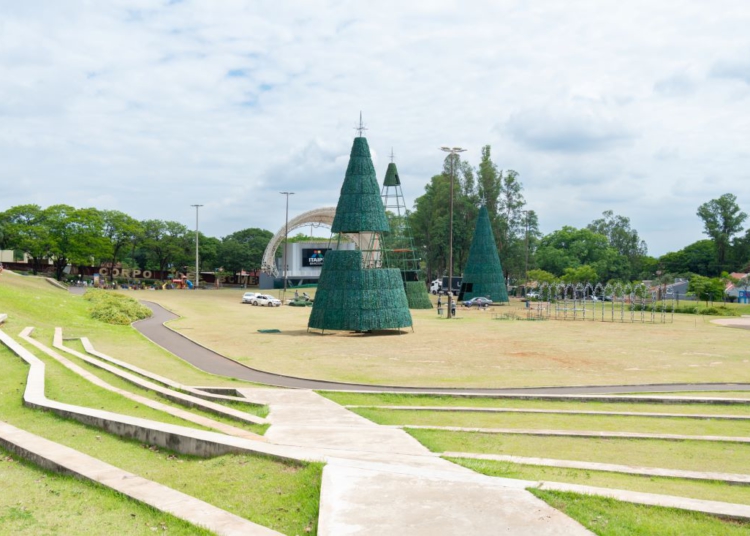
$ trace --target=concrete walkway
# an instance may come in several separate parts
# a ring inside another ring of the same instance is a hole
[[[399,534],[420,535],[512,534],[517,535],[572,535],[592,534],[576,522],[536,498],[515,481],[503,481],[478,474],[440,458],[401,430],[380,426],[309,390],[292,390],[239,388],[239,392],[252,401],[267,404],[270,408],[268,419],[272,425],[265,435],[269,443],[314,451],[326,457],[320,503],[319,534],[323,536],[352,534],[365,535]]]

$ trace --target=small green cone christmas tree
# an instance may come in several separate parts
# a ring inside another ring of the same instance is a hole
[[[408,216],[396,164],[392,161],[388,166],[381,194],[386,212],[389,220],[390,230],[384,237],[384,249],[388,267],[400,270],[403,280],[409,308],[414,309],[429,309],[433,307],[425,284],[419,281],[419,259],[408,222]]]
[[[348,330],[360,332],[405,328],[413,325],[400,271],[386,267],[382,247],[383,233],[390,231],[388,221],[384,210],[367,140],[361,136],[354,139],[349,162],[332,226],[332,232],[338,235],[339,244],[343,234],[357,237],[358,251],[333,249],[326,253],[315,299],[308,323],[308,328],[324,330]]]
[[[468,300],[474,297],[487,297],[496,302],[505,302],[509,301],[502,268],[487,209],[484,204],[480,209],[466,268],[464,272],[459,296],[459,300]]]

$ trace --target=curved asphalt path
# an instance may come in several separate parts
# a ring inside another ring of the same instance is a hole
[[[266,372],[249,367],[223,356],[202,346],[182,335],[166,327],[163,323],[179,317],[156,304],[146,301],[141,301],[154,312],[151,318],[133,323],[134,327],[153,342],[200,369],[213,374],[236,378],[257,383],[281,387],[339,391],[358,391],[420,393],[465,394],[605,394],[635,392],[696,391],[729,390],[750,391],[750,384],[743,383],[723,384],[660,384],[638,385],[519,388],[484,389],[476,388],[422,388],[341,383],[288,376]]]

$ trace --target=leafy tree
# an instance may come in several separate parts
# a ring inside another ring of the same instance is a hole
[[[588,265],[596,271],[597,277],[592,280],[598,280],[620,279],[626,277],[627,266],[624,265],[624,259],[609,245],[607,237],[587,229],[576,229],[569,225],[542,238],[536,253],[537,267],[561,277],[567,268],[577,268],[584,265]]]
[[[707,239],[695,242],[676,252],[671,252],[666,254],[659,258],[659,264],[663,272],[675,274],[693,273],[704,276],[717,276],[720,272],[717,263],[716,256],[716,252],[713,241]]]
[[[629,266],[627,270],[628,274],[623,274],[625,279],[632,279],[641,272],[642,260],[648,251],[645,241],[641,240],[636,230],[631,228],[629,218],[615,214],[610,210],[603,212],[603,218],[595,220],[586,227],[590,230],[607,237],[610,247],[614,248],[619,254],[627,259]]]
[[[688,291],[694,293],[698,299],[705,300],[707,306],[709,301],[713,302],[713,301],[723,299],[725,292],[725,282],[720,278],[712,278],[696,275],[690,279],[688,286]]]
[[[446,273],[449,255],[450,219],[450,185],[451,169],[455,171],[453,242],[454,273],[459,274],[467,261],[479,208],[482,203],[486,205],[506,276],[510,274],[522,274],[526,267],[526,224],[528,216],[529,230],[529,251],[533,252],[539,235],[536,213],[524,210],[525,202],[521,194],[522,188],[517,172],[509,171],[505,175],[491,159],[491,146],[482,147],[480,162],[476,169],[457,155],[448,155],[444,161],[442,173],[431,178],[423,195],[415,200],[414,208],[409,217],[409,223],[413,233],[415,244],[420,250],[428,280]],[[533,267],[533,254],[529,264]]]
[[[491,222],[496,225],[499,209],[498,205],[503,187],[502,182],[502,173],[491,159],[491,145],[482,146],[480,163],[477,170],[477,191],[480,203],[484,203],[491,218]],[[496,235],[499,229],[492,228]],[[466,193],[470,195],[471,191]]]
[[[167,271],[170,267],[183,265],[189,262],[191,250],[193,245],[194,235],[185,225],[173,221],[151,220],[142,221],[143,235],[142,248],[146,251],[147,255],[153,262],[155,268],[161,271]]]
[[[573,268],[571,267],[566,268],[562,276],[562,280],[567,283],[584,283],[597,281],[598,277],[597,271],[592,267],[588,265],[584,265]]]
[[[66,205],[53,205],[42,211],[44,224],[47,228],[49,241],[49,253],[54,265],[57,280],[62,280],[65,268],[68,264],[87,265],[92,264],[92,259],[101,256],[105,248],[105,243],[102,237],[103,222],[100,211],[92,208],[79,209]]]
[[[526,202],[522,194],[523,187],[518,177],[518,173],[510,169],[501,178],[501,187],[498,205],[499,233],[499,251],[506,274],[510,277],[511,274],[522,275],[525,269],[526,251],[526,226],[528,221],[530,240],[538,231],[536,214],[532,211],[524,211]]]
[[[118,261],[122,258],[129,248],[133,249],[139,240],[141,240],[143,235],[143,227],[140,222],[122,212],[113,210],[106,210],[101,212],[103,223],[103,235],[106,240],[106,247],[102,257],[110,262],[113,269]],[[114,277],[110,269],[110,281]]]
[[[750,272],[750,229],[748,229],[743,236],[735,237],[732,242],[732,247],[730,248],[731,258],[731,266],[735,269],[744,273]]]
[[[409,214],[409,223],[413,233],[415,245],[420,251],[420,257],[424,260],[426,273],[429,280],[446,273],[450,250],[450,160],[455,155],[448,155],[444,164],[444,173],[432,177],[425,189],[425,193],[415,200],[415,210]],[[469,179],[464,172],[467,168],[461,164],[454,189],[454,212],[453,243],[454,273],[459,274],[468,256],[478,209],[473,198],[464,194],[464,186]]]
[[[18,250],[29,256],[33,273],[37,274],[41,269],[43,260],[50,256],[50,242],[49,231],[44,219],[44,214],[40,206],[31,204],[12,207],[0,215],[0,219],[3,223],[6,245],[11,249]]]
[[[219,252],[221,245],[221,240],[214,237],[208,237],[199,232],[199,262],[201,266],[211,270],[215,270],[221,267]],[[195,261],[194,256],[190,261],[186,262],[186,266],[192,267]],[[191,244],[194,246],[195,235],[193,231],[191,239]],[[192,254],[194,255],[194,250],[192,250]]]
[[[273,232],[257,228],[250,228],[236,232],[223,238],[218,249],[219,264],[226,270],[232,272],[238,272],[243,269],[256,269],[261,267],[263,255],[268,244],[273,237]]]
[[[736,196],[728,193],[716,199],[711,200],[701,205],[697,210],[697,214],[704,222],[704,233],[713,240],[716,250],[716,256],[719,269],[726,269],[727,254],[732,237],[743,229],[743,223],[747,218],[747,214],[741,211],[736,201]]]
[[[528,277],[529,281],[535,281],[540,284],[546,283],[550,284],[554,283],[558,278],[553,274],[544,270],[538,269],[528,270]]]

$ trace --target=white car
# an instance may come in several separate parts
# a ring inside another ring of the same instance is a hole
[[[241,303],[246,304],[251,304],[258,294],[253,292],[247,292],[243,294],[243,295]]]
[[[251,303],[255,306],[259,306],[278,307],[282,305],[281,301],[274,297],[269,295],[257,294]]]

